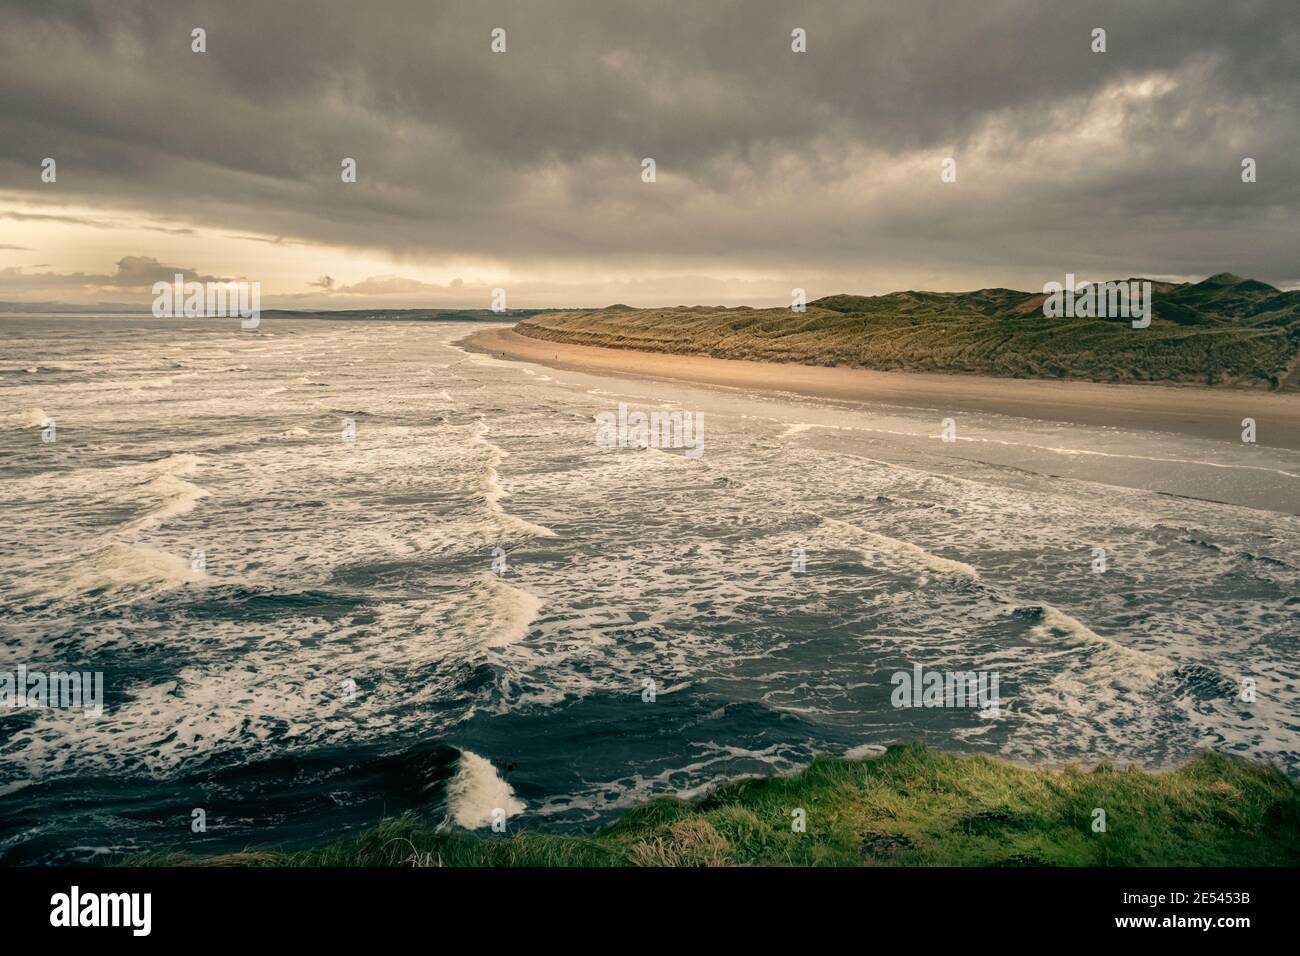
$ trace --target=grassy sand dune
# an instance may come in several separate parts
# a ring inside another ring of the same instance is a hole
[[[1197,283],[1154,283],[1151,327],[1135,330],[1126,318],[1054,318],[1043,315],[1043,295],[1004,289],[989,289],[966,293],[899,292],[881,296],[834,295],[811,302],[804,313],[778,309],[691,307],[635,309],[620,305],[597,311],[545,313],[529,317],[515,327],[519,333],[546,341],[735,359],[916,372],[956,372],[1015,377],[1252,386],[1294,391],[1300,371],[1300,292],[1283,292],[1265,284],[1224,273]]]
[[[1103,764],[1095,768],[1028,769],[985,757],[957,757],[910,745],[892,747],[881,757],[862,760],[821,757],[800,774],[730,783],[691,803],[663,797],[645,804],[590,837],[534,834],[488,835],[443,830],[411,816],[395,819],[353,838],[300,852],[252,851],[207,858],[170,854],[136,857],[126,862],[138,865],[382,866],[678,866],[782,865],[1018,866],[1291,865],[1300,864],[1300,790],[1276,770],[1208,753],[1176,770],[1155,773]],[[795,810],[805,811],[806,830],[793,831]],[[1106,832],[1094,832],[1097,809],[1105,812]]]
[[[1294,391],[1269,392],[1263,389],[1230,389],[1180,384],[1109,384],[1072,380],[1028,379],[939,373],[887,372],[868,369],[722,359],[704,356],[569,344],[519,334],[522,324],[511,329],[495,328],[472,333],[460,342],[467,350],[563,370],[714,385],[755,393],[775,390],[821,399],[935,409],[939,414],[986,413],[1129,430],[1153,430],[1221,441],[1239,442],[1242,418],[1251,417],[1260,423],[1260,445],[1300,450],[1300,404]]]

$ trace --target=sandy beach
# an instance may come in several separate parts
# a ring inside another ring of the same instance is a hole
[[[1138,430],[1154,430],[1227,441],[1240,441],[1243,418],[1253,418],[1259,445],[1300,451],[1300,396],[1244,389],[1159,385],[1129,385],[900,372],[730,360],[708,357],[572,345],[527,337],[509,329],[494,328],[473,333],[459,344],[468,349],[555,368],[613,373],[760,390],[774,390],[828,399],[931,408],[943,413],[986,412],[1037,419]]]

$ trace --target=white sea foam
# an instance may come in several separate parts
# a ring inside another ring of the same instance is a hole
[[[147,524],[156,524],[170,518],[189,512],[199,500],[209,494],[206,490],[173,474],[164,474],[139,487],[139,491],[160,501],[160,506],[156,510],[133,524],[138,527]]]
[[[487,439],[487,426],[481,420],[472,426],[470,443],[486,450],[489,455],[481,487],[487,511],[499,528],[509,536],[538,537],[555,537],[555,531],[509,514],[500,505],[500,499],[508,496],[508,492],[501,486],[497,468],[507,455],[506,451]]]
[[[1029,631],[1029,638],[1044,643],[1062,643],[1080,649],[1086,656],[1080,661],[1084,666],[1070,669],[1078,680],[1087,685],[1112,684],[1130,692],[1148,689],[1161,675],[1174,667],[1169,658],[1127,647],[1112,639],[1099,635],[1077,619],[1050,605],[1042,605],[1040,622]]]
[[[489,647],[506,647],[524,639],[543,604],[542,600],[532,593],[505,583],[494,572],[483,572],[465,602],[452,606],[448,623],[455,629],[470,636],[473,642]]]
[[[1220,462],[1179,457],[1168,457],[1114,452],[1095,449],[1073,448],[985,437],[957,435],[956,441],[999,445],[1009,447],[1026,448],[1069,457],[1097,457],[1166,464],[1188,465],[1198,467],[1268,472],[1291,478],[1300,478],[1300,474],[1280,468],[1234,462]]]
[[[794,423],[787,426],[784,430],[778,437],[784,439],[822,426],[806,423]]]
[[[189,582],[199,581],[206,577],[203,573],[192,569],[188,559],[144,545],[120,542],[112,542],[76,565],[67,587],[69,593],[83,593],[104,589],[112,591],[128,589],[167,590]]]
[[[777,438],[783,439],[792,437],[805,432],[818,429],[835,430],[854,430],[838,425],[811,423],[789,423]]]
[[[692,749],[700,752],[701,756],[683,765],[669,766],[654,774],[632,773],[618,781],[597,783],[577,793],[570,793],[539,806],[535,812],[542,816],[583,811],[588,819],[595,819],[597,815],[634,807],[653,797],[670,794],[681,800],[692,800],[732,780],[752,777],[752,769],[739,773],[728,773],[723,769],[737,761],[765,767],[771,775],[788,774],[802,765],[790,759],[789,750],[785,744],[776,744],[760,749],[709,740],[695,745]],[[702,781],[693,786],[682,786],[682,779]]]
[[[194,454],[180,454],[142,465],[125,466],[125,470],[154,476],[131,486],[118,493],[118,499],[132,503],[143,497],[155,501],[158,505],[153,511],[129,523],[124,529],[133,531],[156,526],[166,520],[190,512],[199,500],[208,495],[207,490],[180,476],[193,474],[198,469],[199,459]]]
[[[979,572],[969,564],[935,555],[912,543],[867,530],[840,520],[819,516],[824,526],[847,541],[865,543],[871,552],[863,551],[864,557],[879,553],[902,559],[927,571],[948,577],[962,578],[973,581],[979,581]]]
[[[885,753],[887,748],[883,745],[875,744],[864,744],[849,749],[845,752],[844,756],[849,759],[859,759],[879,757]]]
[[[7,428],[26,428],[37,427],[44,428],[49,424],[49,417],[41,407],[30,407],[17,412],[0,415],[0,424]]]
[[[1044,450],[1059,454],[1073,456],[1091,456],[1127,459],[1141,461],[1187,465],[1225,469],[1233,469],[1268,472],[1291,478],[1300,478],[1300,474],[1283,469],[1264,466],[1236,463],[1215,462],[1197,459],[1120,454],[1093,450],[1073,449],[1057,447],[1049,447]]]
[[[447,808],[450,818],[456,825],[466,829],[475,829],[491,825],[498,810],[508,817],[524,812],[527,805],[516,797],[510,785],[500,777],[490,761],[470,751],[462,751],[458,760],[457,771],[447,784]]]

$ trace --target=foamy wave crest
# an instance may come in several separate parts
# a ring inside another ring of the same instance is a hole
[[[191,475],[198,467],[201,461],[197,455],[190,453],[176,453],[155,460],[122,466],[120,470],[130,474],[151,475]]]
[[[486,471],[481,486],[487,512],[497,526],[506,536],[521,537],[555,537],[555,531],[509,514],[500,506],[500,499],[509,495],[501,485],[497,468],[507,455],[505,451],[487,439],[487,427],[481,420],[472,427],[470,444],[486,449],[488,456]]]
[[[1107,452],[1097,450],[1042,446],[1029,444],[1029,447],[1067,456],[1087,456],[1113,458],[1208,467],[1222,469],[1238,469],[1270,472],[1291,478],[1300,478],[1300,474],[1277,468],[1231,462],[1226,463],[1195,459],[1148,456]],[[1022,444],[1013,442],[998,442],[1002,444]]]
[[[1073,669],[1073,680],[1092,687],[1108,684],[1129,691],[1145,690],[1175,665],[1168,658],[1127,647],[1111,639],[1097,634],[1080,621],[1050,605],[1043,605],[1019,610],[1019,614],[1030,614],[1038,620],[1028,635],[1033,640],[1044,643],[1061,643],[1082,650],[1084,667]]]
[[[192,569],[187,559],[143,545],[115,542],[92,556],[84,570],[73,575],[68,584],[69,589],[77,593],[105,590],[111,591],[149,589],[165,590],[203,579],[206,575]]]
[[[850,541],[866,543],[872,553],[881,553],[896,558],[900,558],[927,571],[947,577],[979,581],[979,572],[968,564],[935,555],[909,542],[866,530],[843,521],[819,516],[825,527]],[[864,558],[869,555],[863,551]]]
[[[505,537],[555,537],[555,532],[550,529],[509,514],[503,511],[493,511],[494,522],[502,530]]]
[[[91,594],[101,601],[110,597],[132,600],[146,592],[159,592],[204,579],[205,574],[193,570],[186,559],[145,545],[111,542],[95,550],[42,562],[33,562],[12,589],[11,597],[17,602],[75,601]]]
[[[0,425],[6,428],[25,428],[36,427],[45,428],[49,423],[49,418],[41,407],[31,407],[20,411],[0,415]]]
[[[260,440],[274,440],[306,437],[310,437],[310,433],[306,428],[300,427],[294,427],[269,436],[261,436]]]
[[[448,616],[452,628],[473,638],[471,642],[490,647],[505,647],[516,643],[526,637],[533,621],[542,607],[542,601],[537,596],[503,582],[493,572],[484,572],[465,602],[452,608]]]
[[[517,798],[509,784],[501,778],[490,761],[470,751],[462,751],[458,761],[458,770],[447,785],[447,812],[451,821],[464,829],[475,829],[491,825],[497,810],[503,811],[507,817],[526,811],[526,804]]]
[[[160,501],[160,507],[145,518],[143,522],[154,523],[186,513],[192,509],[197,501],[208,494],[207,490],[174,475],[163,475],[141,486],[140,490]]]
[[[155,500],[158,506],[150,513],[128,524],[126,530],[137,530],[144,527],[152,527],[168,519],[189,512],[199,500],[209,494],[206,490],[186,480],[180,476],[192,474],[198,467],[198,458],[190,453],[171,456],[143,466],[129,466],[156,476],[125,489],[118,497],[130,503],[142,496]]]
[[[788,423],[785,428],[778,436],[779,439],[787,439],[815,429],[842,430],[844,426],[834,425],[798,422],[798,423]]]

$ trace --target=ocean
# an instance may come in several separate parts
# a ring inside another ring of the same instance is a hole
[[[1295,779],[1300,758],[1300,454],[1259,445],[984,415],[956,414],[946,442],[941,408],[877,406],[545,368],[467,351],[456,343],[484,324],[266,320],[252,333],[230,319],[12,317],[0,318],[0,492],[0,673],[78,671],[103,674],[102,714],[52,707],[0,708],[0,862],[68,863],[145,850],[219,851],[319,843],[408,811],[450,828],[588,832],[654,795],[689,797],[730,778],[791,772],[820,754],[866,755],[908,740],[1037,765],[1108,760],[1154,768],[1174,765],[1205,748],[1274,763]],[[628,409],[702,414],[704,449],[608,447],[597,441],[598,415]],[[896,674],[924,671],[997,674],[999,707],[895,706]]]

